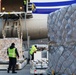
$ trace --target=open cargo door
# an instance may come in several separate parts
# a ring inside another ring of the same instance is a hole
[[[4,11],[8,12],[15,11],[19,12],[20,11],[24,11],[23,4],[23,0],[1,0],[1,11],[3,12]],[[2,10],[2,8],[3,8],[3,9]]]

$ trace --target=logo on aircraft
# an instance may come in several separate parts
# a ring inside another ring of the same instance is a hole
[[[55,11],[59,9],[67,6],[72,4],[76,3],[76,0],[30,0],[30,2],[35,4],[36,8],[35,12],[34,10],[33,13],[38,14],[48,14]]]

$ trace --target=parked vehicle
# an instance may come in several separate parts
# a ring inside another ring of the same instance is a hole
[[[46,72],[48,65],[48,45],[40,44],[38,44],[37,47],[38,49],[36,53],[34,53],[34,60],[30,60],[30,67],[31,65],[30,69],[30,73],[35,75],[40,74],[41,75],[46,74]]]

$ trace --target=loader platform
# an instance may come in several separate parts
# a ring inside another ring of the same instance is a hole
[[[10,47],[10,46],[12,42],[15,43],[15,47],[17,48],[19,55],[19,59],[17,60],[17,64],[16,69],[22,69],[27,63],[27,59],[23,58],[23,56],[24,52],[23,54],[24,51],[22,47],[23,47],[22,44],[22,40],[19,38],[2,38],[4,39],[0,39],[0,69],[7,69],[8,65],[8,61],[9,61],[7,54],[7,48]]]

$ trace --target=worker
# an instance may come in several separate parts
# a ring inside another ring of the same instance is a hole
[[[19,54],[18,53],[17,48],[15,48],[15,43],[12,43],[10,47],[7,49],[7,53],[9,58],[9,64],[7,72],[8,74],[12,68],[12,73],[16,73],[18,72],[15,72],[16,62],[17,62],[17,58],[19,58]]]
[[[24,0],[23,3],[25,13],[26,12],[27,0]]]
[[[30,55],[32,56],[31,60],[35,59],[34,58],[34,52],[35,54],[37,50],[37,46],[36,45],[32,45],[31,49],[30,50]]]

